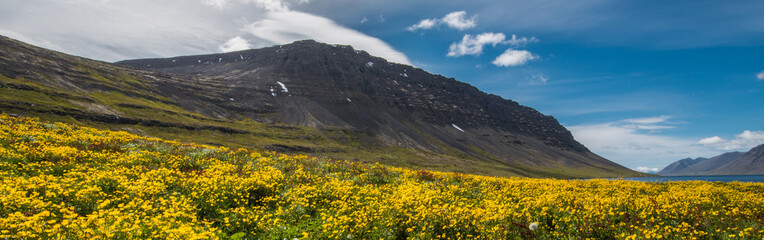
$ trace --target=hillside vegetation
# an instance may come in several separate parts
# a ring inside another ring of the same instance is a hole
[[[764,184],[691,182],[650,183],[603,180],[566,180],[523,178],[505,178],[414,170],[381,165],[329,160],[303,155],[288,155],[244,149],[234,149],[155,139],[119,132],[0,115],[0,238],[9,239],[391,239],[575,239],[585,238],[606,239],[761,239],[764,235]]]

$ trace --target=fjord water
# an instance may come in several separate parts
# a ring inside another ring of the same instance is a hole
[[[671,176],[649,177],[621,178],[624,180],[629,180],[645,182],[659,182],[682,181],[698,181],[721,182],[764,182],[764,175],[714,175],[712,176]]]

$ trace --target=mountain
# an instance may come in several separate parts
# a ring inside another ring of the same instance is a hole
[[[753,175],[764,174],[764,144],[758,146],[753,148],[738,158],[731,162],[722,166],[717,169],[713,170],[711,173],[715,175]]]
[[[701,175],[741,175],[764,174],[764,143],[744,153],[742,152],[729,152],[707,159],[703,158],[691,159],[689,158],[680,160],[669,165],[656,174],[664,176],[678,176]]]
[[[728,152],[708,159],[705,161],[700,162],[684,170],[680,171],[674,174],[689,175],[708,175],[708,173],[738,159],[744,153],[740,152]]]
[[[592,153],[574,139],[571,134],[552,117],[498,96],[486,94],[467,84],[409,66],[391,63],[348,46],[322,44],[312,41],[301,41],[286,45],[228,53],[158,59],[129,60],[113,64],[81,58],[39,48],[0,36],[0,110],[7,113],[34,116],[47,120],[70,122],[176,140],[234,147],[253,147],[267,150],[308,153],[321,156],[425,169],[503,176],[588,177],[634,176],[639,174]]]
[[[707,160],[707,158],[704,158],[700,157],[695,159],[689,158],[682,159],[678,161],[672,163],[664,168],[658,172],[656,174],[664,176],[670,175],[674,173],[678,172],[691,166],[702,161]]]
[[[664,172],[666,168],[657,174],[667,176],[699,175],[708,175],[709,172],[714,170],[739,158],[744,153],[738,152],[729,152],[714,157],[708,158],[697,158],[701,160],[682,169],[672,172]],[[670,166],[675,165],[672,163]]]

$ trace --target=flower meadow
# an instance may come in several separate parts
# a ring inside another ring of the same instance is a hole
[[[234,149],[161,140],[119,132],[0,115],[0,239],[393,239],[762,239],[764,235],[764,183],[679,182],[653,183],[613,180],[569,180],[518,178],[503,178],[405,169],[379,165],[330,160],[303,155],[288,155],[245,149]]]

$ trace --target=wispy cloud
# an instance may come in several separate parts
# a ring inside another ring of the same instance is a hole
[[[527,85],[531,86],[540,85],[546,85],[549,79],[549,78],[542,74],[531,74],[527,79]]]
[[[539,41],[537,38],[533,37],[530,38],[526,37],[522,37],[518,38],[514,33],[511,38],[504,42],[504,44],[508,44],[515,47],[521,47],[526,45],[529,43],[534,43]]]
[[[757,79],[760,80],[764,80],[764,70],[756,74]]]
[[[466,11],[456,11],[447,14],[443,17],[439,19],[437,18],[421,19],[418,23],[408,27],[407,29],[410,31],[416,31],[420,29],[430,29],[438,25],[444,24],[449,27],[455,29],[464,30],[476,27],[476,14],[469,18],[468,19]]]
[[[539,57],[526,50],[517,50],[510,48],[496,58],[492,63],[497,66],[505,67],[510,66],[518,66],[526,64],[530,60],[538,59]]]
[[[656,116],[658,117],[639,118],[627,119],[621,121],[628,123],[641,124],[650,124],[667,123],[668,119],[672,118],[670,116]]]
[[[644,118],[626,119],[621,121],[625,123],[623,127],[635,129],[640,130],[649,130],[649,133],[655,133],[665,129],[671,129],[675,128],[675,125],[679,123],[669,121],[670,116],[659,116],[655,117]]]
[[[626,119],[606,123],[577,125],[566,127],[571,131],[575,138],[594,152],[604,157],[629,167],[661,168],[676,160],[688,157],[707,156],[713,156],[722,152],[696,144],[697,140],[689,138],[683,138],[660,134],[653,129],[670,129],[682,124],[670,121],[671,117],[667,116],[657,116],[644,118]]]
[[[745,130],[741,133],[736,135],[734,139],[727,140],[721,137],[717,136],[710,137],[701,139],[696,143],[698,144],[715,149],[727,151],[746,151],[754,147],[759,145],[764,144],[764,131],[755,131]]]

